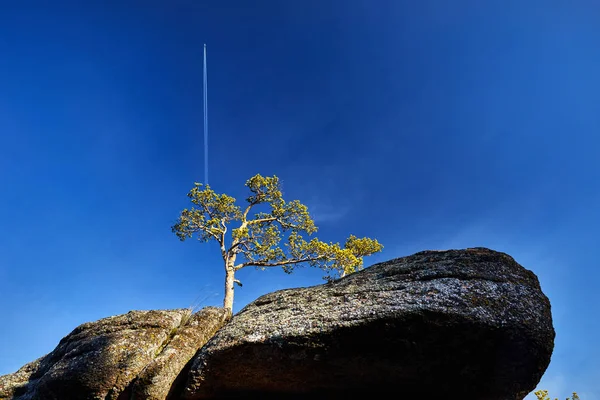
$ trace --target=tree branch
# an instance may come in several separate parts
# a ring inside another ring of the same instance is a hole
[[[197,224],[193,224],[197,226],[192,230],[192,233],[203,232],[205,232],[217,240],[217,242],[220,242],[220,240],[219,236],[215,233],[211,231],[209,227],[204,228]]]
[[[247,240],[241,240],[235,243],[229,248],[228,252],[230,252],[234,251],[237,247],[244,246],[246,250],[246,251],[250,251],[248,244],[250,241],[250,239],[245,239]]]
[[[218,241],[216,242],[220,242],[220,239],[218,235],[214,233],[209,230],[203,230],[208,233]]]
[[[224,260],[227,262],[228,257],[228,253],[225,248],[225,235],[227,231],[227,228],[225,222],[225,218],[222,218],[220,222],[223,228],[221,232],[221,235],[219,240],[220,246]]]
[[[264,218],[247,221],[247,225],[251,225],[259,223],[276,221],[277,219],[277,217],[267,217],[269,218]]]
[[[314,261],[326,258],[325,256],[317,256],[315,257],[310,257],[299,259],[288,260],[284,260],[276,262],[271,262],[251,261],[239,264],[235,267],[235,271],[240,269],[248,266],[265,267],[275,267],[284,265],[289,264],[295,264],[305,262]]]
[[[253,202],[249,204],[245,210],[242,216],[242,223],[246,223],[247,221],[247,216],[250,210],[253,206],[258,204],[257,202]]]
[[[225,221],[225,217],[220,220],[222,221],[220,221],[223,228],[221,234],[221,239],[220,244],[224,246],[225,240],[225,235],[227,231],[227,227]]]
[[[207,204],[206,203],[202,203],[202,205],[206,213],[210,218],[211,219],[213,219],[213,216],[209,209]]]

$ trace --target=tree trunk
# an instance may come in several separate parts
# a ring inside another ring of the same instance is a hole
[[[232,267],[226,266],[225,291],[224,303],[223,304],[224,308],[228,309],[230,314],[232,314],[233,303],[234,293],[234,275],[235,271]]]

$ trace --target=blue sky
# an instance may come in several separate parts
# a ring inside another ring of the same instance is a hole
[[[319,239],[342,242],[349,234],[376,237],[386,246],[382,253],[365,260],[366,265],[423,250],[484,246],[506,252],[537,274],[551,301],[557,337],[552,361],[540,385],[562,399],[576,389],[584,400],[600,399],[600,358],[597,284],[598,268],[600,150],[600,6],[594,1],[316,1],[138,1],[38,2],[26,0],[0,4],[0,281],[1,287],[0,374],[8,373],[53,349],[59,340],[79,324],[136,309],[159,309],[221,304],[223,273],[216,245],[178,241],[169,228],[187,202],[186,192],[203,177],[202,106],[202,43],[208,43],[209,81],[209,182],[214,189],[244,199],[244,181],[256,173],[281,177],[286,198],[300,200],[308,205],[320,227]],[[304,268],[289,276],[278,270],[239,272],[244,287],[236,292],[235,311],[265,292],[322,283],[320,271]]]

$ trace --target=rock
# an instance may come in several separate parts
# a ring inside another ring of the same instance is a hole
[[[550,361],[555,336],[548,299],[542,292],[536,275],[519,265],[508,255],[483,248],[462,250],[428,251],[378,264],[332,283],[313,287],[278,291],[261,297],[241,310],[195,357],[182,395],[184,399],[233,398],[289,399],[294,398],[345,399],[349,397],[387,397],[392,393],[399,398],[457,398],[487,400],[521,399],[535,388]]]
[[[428,251],[378,264],[329,284],[275,292],[261,297],[246,307],[222,328],[229,316],[224,309],[208,307],[193,315],[187,310],[137,311],[81,325],[62,340],[53,352],[25,366],[15,373],[0,377],[0,400],[42,400],[101,399],[105,400],[234,398],[289,399],[345,399],[351,397],[380,397],[457,398],[487,400],[521,399],[536,386],[549,363],[554,340],[549,301],[541,291],[537,277],[505,254],[482,248],[464,250]]]
[[[132,387],[133,399],[156,400],[163,400],[168,397],[176,397],[178,388],[176,379],[183,371],[182,378],[185,378],[189,369],[185,367],[199,349],[211,339],[217,330],[222,327],[229,318],[229,312],[223,308],[207,307],[191,317],[183,326],[174,337],[164,348],[159,355],[142,370],[134,382]],[[185,383],[185,379],[181,383]]]
[[[45,357],[42,357],[23,366],[19,370],[12,374],[0,376],[0,400],[4,400],[11,399],[15,396],[17,396],[25,391],[28,383],[32,375],[39,369],[39,365]]]
[[[102,319],[95,322],[82,324],[62,340],[54,351],[33,363],[29,364],[13,374],[0,377],[0,395],[7,399],[24,400],[53,400],[90,399],[119,400],[130,399],[134,380],[139,393],[148,393],[149,399],[156,395],[166,394],[178,373],[199,348],[205,343],[224,322],[225,310],[210,308],[190,317],[191,311],[186,309],[157,311],[132,311],[126,314]],[[142,381],[157,387],[143,387]],[[172,355],[177,350],[181,350],[181,354]],[[177,336],[183,334],[182,339]]]
[[[94,399],[98,398],[114,400],[123,392],[142,369],[157,356],[185,317],[189,314],[189,310],[172,310],[168,311],[133,311],[123,315],[105,318],[95,322],[82,324],[62,340],[55,350],[46,357],[30,381],[28,391],[18,398],[27,399],[61,400],[74,399]]]

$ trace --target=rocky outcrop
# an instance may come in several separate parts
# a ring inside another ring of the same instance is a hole
[[[244,308],[228,323],[229,315],[224,309],[208,307],[193,315],[187,310],[137,311],[81,325],[62,340],[53,352],[25,366],[13,374],[0,377],[0,400],[42,400],[217,399],[221,398],[300,399],[345,399],[349,397],[447,398],[487,400],[519,400],[535,388],[550,361],[554,338],[549,301],[541,290],[537,277],[505,254],[482,248],[464,250],[428,251],[378,264],[332,283],[312,287],[278,291],[261,297]]]
[[[550,361],[554,338],[549,301],[541,290],[537,277],[505,254],[481,248],[453,251],[428,251],[378,264],[330,284],[306,288],[278,291],[261,297],[243,309],[207,343],[195,358],[182,396],[186,399],[222,398],[306,398],[339,399],[360,396],[389,396],[392,392],[403,398],[457,398],[487,400],[521,399],[536,386]]]
[[[158,400],[164,400],[168,396],[173,397],[177,396],[177,383],[181,382],[187,375],[188,368],[185,367],[199,349],[208,342],[218,329],[222,327],[229,317],[229,313],[223,308],[207,307],[190,317],[189,321],[186,321],[156,358],[151,361],[138,375],[132,386],[133,399]],[[176,379],[182,373],[182,379]]]
[[[148,399],[160,398],[164,399],[176,377],[193,355],[223,324],[228,315],[224,309],[208,308],[192,316],[188,309],[157,311],[133,311],[123,315],[106,318],[98,321],[81,325],[62,340],[54,351],[37,361],[26,366],[14,374],[0,377],[0,399],[39,400],[99,399],[112,400],[129,400],[133,387]]]
[[[35,372],[39,370],[40,363],[45,358],[42,357],[21,367],[19,370],[12,374],[0,376],[0,400],[12,399],[26,391],[29,382]]]

